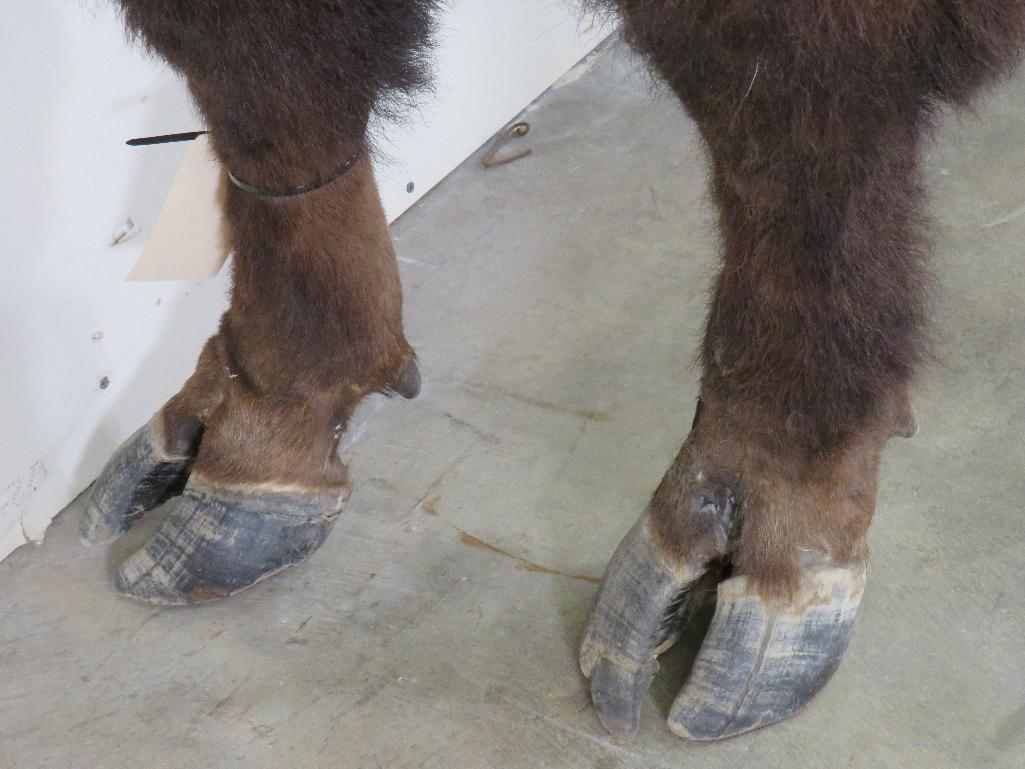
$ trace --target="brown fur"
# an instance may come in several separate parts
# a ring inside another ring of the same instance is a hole
[[[653,499],[652,510],[668,549],[700,559],[728,552],[739,570],[755,576],[771,593],[796,583],[800,550],[806,547],[841,561],[864,558],[865,534],[872,515],[881,445],[904,419],[905,390],[926,353],[924,338],[928,276],[925,270],[918,158],[920,141],[937,100],[965,101],[984,81],[1007,70],[1025,37],[1025,10],[1019,0],[618,0],[627,36],[677,94],[699,126],[710,156],[712,194],[718,207],[723,254],[702,348],[704,409],[687,444]],[[735,493],[740,523],[727,543],[695,499],[714,498],[727,486]]]
[[[204,427],[194,476],[222,485],[269,483],[314,489],[345,486],[345,470],[336,454],[337,442],[356,403],[369,392],[388,388],[412,355],[402,331],[402,296],[393,250],[368,155],[366,130],[371,111],[386,109],[402,94],[427,82],[422,57],[430,41],[432,0],[304,2],[297,0],[120,0],[128,26],[183,74],[210,128],[214,147],[228,169],[252,184],[281,189],[321,179],[355,151],[361,159],[346,176],[317,192],[284,202],[270,202],[226,184],[224,210],[234,256],[231,304],[188,385],[163,409],[170,439],[182,442],[198,419]]]
[[[1018,0],[671,0],[619,0],[628,37],[651,61],[698,123],[710,154],[712,193],[720,211],[724,264],[715,288],[702,354],[709,386],[785,418],[794,439],[813,449],[848,440],[887,396],[906,385],[924,354],[923,335],[927,278],[924,266],[917,164],[920,139],[933,103],[941,97],[963,100],[985,79],[1003,70],[1017,52],[1025,14]]]
[[[346,178],[304,199],[283,205],[269,203],[234,188],[228,188],[228,219],[236,249],[232,300],[215,341],[216,376],[207,375],[203,361],[189,389],[216,406],[203,409],[205,430],[195,473],[208,481],[228,485],[261,482],[297,485],[310,490],[345,485],[345,472],[334,451],[353,408],[368,392],[386,389],[412,354],[402,332],[401,290],[393,251],[369,163],[361,162]]]
[[[675,558],[696,565],[726,556],[736,571],[756,578],[766,593],[779,594],[798,586],[802,551],[807,550],[839,564],[866,559],[865,537],[874,510],[879,463],[884,444],[894,434],[907,434],[908,406],[905,398],[894,399],[846,444],[809,455],[789,438],[783,425],[760,410],[752,410],[709,393],[702,399],[691,434],[653,496],[649,509],[656,530],[666,551]]]
[[[367,122],[372,112],[400,112],[408,100],[404,96],[428,83],[427,53],[432,41],[435,0],[134,0],[118,0],[129,28],[184,76],[212,134],[212,142],[228,168],[244,180],[266,187],[289,187],[313,181],[339,165],[364,138]]]

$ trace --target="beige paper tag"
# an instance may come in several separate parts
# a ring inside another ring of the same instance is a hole
[[[219,194],[222,181],[222,170],[209,148],[208,137],[204,135],[195,140],[188,148],[173,182],[155,226],[139,259],[125,280],[133,282],[145,282],[178,280],[197,281],[216,276],[228,257],[227,240],[224,236]]]

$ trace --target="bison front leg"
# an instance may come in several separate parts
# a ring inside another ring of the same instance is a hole
[[[355,405],[371,391],[416,396],[420,382],[414,355],[403,334],[401,289],[395,260],[364,137],[370,112],[381,97],[419,84],[418,53],[427,40],[431,1],[411,0],[382,5],[368,0],[316,3],[276,0],[208,0],[171,3],[121,0],[128,24],[185,76],[211,131],[212,144],[232,179],[225,184],[224,215],[234,252],[232,297],[218,332],[204,348],[196,371],[185,387],[118,451],[94,486],[81,532],[88,542],[110,541],[147,510],[180,493],[172,513],[144,547],[119,566],[115,585],[125,595],[159,604],[191,603],[232,594],[308,556],[323,542],[348,497],[349,481],[336,449]]]
[[[872,515],[881,447],[892,434],[910,434],[914,423],[901,398],[889,402],[846,444],[810,452],[796,446],[782,423],[772,424],[763,412],[751,412],[706,382],[690,436],[640,520],[618,548],[609,567],[582,646],[581,661],[601,721],[614,734],[628,736],[638,729],[641,701],[657,669],[657,656],[674,643],[709,578],[719,582],[715,616],[689,678],[669,714],[670,729],[688,739],[705,740],[736,735],[791,715],[808,702],[832,676],[848,644],[866,580],[865,535]]]
[[[922,332],[926,285],[919,231],[918,143],[931,103],[940,98],[965,99],[980,80],[1009,61],[1023,30],[1021,6],[981,0],[939,10],[930,4],[772,0],[656,2],[620,1],[628,38],[651,59],[697,123],[707,145],[724,252],[706,328],[700,401],[692,432],[644,514],[614,554],[583,641],[580,658],[599,716],[611,733],[628,736],[637,730],[642,699],[703,575],[720,580],[715,615],[690,676],[669,714],[669,725],[679,736],[700,741],[731,736],[778,721],[800,710],[831,677],[847,647],[865,583],[867,530],[873,513],[880,453],[888,437],[915,431],[905,391],[923,352]]]

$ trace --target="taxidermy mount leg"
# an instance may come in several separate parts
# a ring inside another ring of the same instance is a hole
[[[164,605],[193,603],[233,594],[307,557],[322,543],[345,504],[350,485],[336,449],[354,407],[366,395],[376,391],[414,397],[420,388],[415,355],[403,336],[400,280],[368,153],[365,130],[372,111],[425,82],[424,60],[434,3],[429,0],[306,2],[299,0],[120,0],[128,27],[184,76],[211,132],[211,141],[232,182],[225,184],[224,213],[234,252],[232,297],[217,334],[204,347],[196,371],[181,391],[118,451],[95,484],[81,531],[87,542],[111,541],[149,509],[177,495],[173,512],[147,544],[122,564],[115,578],[117,590],[133,598]]]
[[[618,0],[627,38],[648,57],[697,123],[707,147],[724,251],[702,347],[703,376],[699,404],[690,436],[642,516],[612,558],[579,655],[599,717],[612,734],[630,736],[638,729],[641,702],[658,668],[657,656],[676,640],[692,599],[710,581],[718,584],[715,616],[690,675],[669,714],[669,728],[685,739],[706,740],[733,736],[777,721],[799,711],[830,679],[846,649],[865,584],[867,530],[873,513],[880,456],[887,438],[915,432],[906,389],[924,353],[925,273],[920,221],[919,146],[932,107],[942,100],[964,102],[983,80],[1008,68],[1023,37],[1023,4],[1001,0],[919,0],[893,3],[861,0]]]

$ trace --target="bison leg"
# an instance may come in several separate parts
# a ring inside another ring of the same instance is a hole
[[[208,124],[215,151],[237,183],[225,183],[224,215],[234,252],[232,298],[217,333],[204,348],[196,371],[182,390],[117,452],[95,484],[81,531],[86,541],[110,541],[149,509],[181,493],[170,516],[144,547],[120,565],[116,587],[127,596],[159,604],[191,603],[232,594],[310,555],[323,541],[346,500],[350,484],[336,450],[353,408],[372,391],[415,396],[420,386],[415,357],[403,334],[401,289],[393,250],[374,180],[365,135],[370,113],[382,100],[420,84],[424,76],[418,65],[429,34],[431,0],[406,0],[383,4],[369,0],[311,3],[292,0],[193,0],[175,3],[120,0],[129,26],[183,74]],[[282,195],[333,178],[331,182],[306,194]]]
[[[670,713],[670,728],[690,739],[717,739],[768,724],[798,710],[829,680],[846,648],[865,583],[865,534],[873,510],[877,470],[883,444],[892,434],[910,434],[914,423],[901,399],[885,405],[848,444],[810,453],[793,446],[782,425],[764,423],[764,414],[742,410],[706,384],[692,432],[638,523],[619,547],[609,567],[582,646],[581,663],[602,722],[613,734],[631,735],[639,725],[641,700],[657,668],[657,656],[671,645],[681,631],[691,596],[705,574],[719,580],[716,614],[689,679]]]
[[[698,741],[727,737],[775,722],[801,709],[830,678],[846,649],[865,581],[867,531],[873,512],[880,454],[887,438],[915,430],[905,391],[922,354],[926,278],[920,234],[917,155],[930,107],[940,99],[964,100],[980,82],[1009,63],[1023,34],[1021,4],[984,0],[959,3],[882,3],[853,0],[619,1],[628,37],[667,81],[699,126],[710,156],[713,197],[719,209],[723,256],[702,347],[703,374],[699,407],[691,434],[643,516],[614,554],[583,642],[580,658],[599,716],[612,733],[630,736],[638,727],[641,701],[657,669],[657,655],[675,639],[690,593],[712,566],[721,577],[715,616],[690,676],[669,714],[669,726],[680,736]]]

